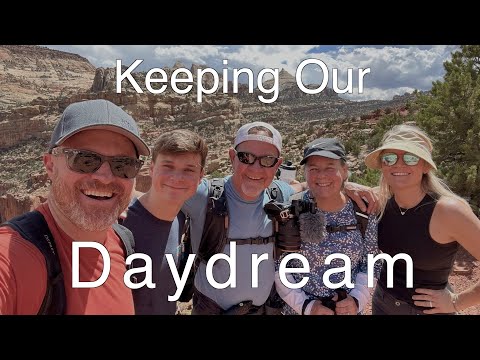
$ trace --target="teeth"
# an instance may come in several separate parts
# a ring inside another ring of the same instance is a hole
[[[249,179],[254,180],[259,180],[262,178],[257,178],[249,176],[247,176]]]
[[[405,176],[410,174],[408,173],[392,173],[392,175],[397,176]]]
[[[324,187],[328,186],[332,183],[316,183],[317,186]]]
[[[105,197],[109,198],[113,196],[113,193],[111,192],[102,191],[94,190],[83,190],[83,193],[88,196]]]

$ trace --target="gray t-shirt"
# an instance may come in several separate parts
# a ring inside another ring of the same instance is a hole
[[[152,280],[157,287],[151,289],[146,286],[133,290],[133,294],[136,315],[174,315],[176,311],[176,301],[168,301],[168,296],[175,294],[176,288],[174,280],[166,259],[165,254],[172,254],[177,264],[178,262],[179,247],[185,219],[184,214],[180,212],[172,222],[159,219],[146,210],[137,198],[131,204],[128,208],[126,218],[123,222],[123,225],[130,229],[134,235],[135,243],[135,252],[148,255],[152,260]],[[145,261],[137,259],[132,262],[132,267],[141,267],[145,266]],[[137,278],[139,282],[145,280],[145,273],[138,273]]]
[[[273,243],[258,245],[236,245],[236,285],[235,289],[229,286],[223,289],[216,289],[208,281],[206,275],[206,264],[201,262],[195,278],[195,287],[202,293],[210,298],[225,310],[243,301],[253,300],[253,305],[263,305],[267,299],[274,283],[274,272]],[[255,201],[244,201],[235,190],[231,182],[231,175],[225,179],[224,189],[228,206],[229,220],[228,237],[234,239],[242,239],[271,236],[273,232],[272,223],[262,208],[270,199],[265,190]],[[207,179],[203,179],[193,197],[186,201],[182,210],[191,217],[190,227],[193,252],[197,253],[200,242],[205,220],[208,194],[208,184]],[[225,260],[216,260],[212,271],[214,279],[220,283],[226,282],[230,275],[230,266]],[[258,267],[258,287],[252,288],[252,254],[262,255],[267,254],[268,260],[261,261]],[[284,199],[288,199],[293,193],[291,186],[284,182],[276,180]],[[223,251],[224,254],[230,255],[230,246],[228,242]]]

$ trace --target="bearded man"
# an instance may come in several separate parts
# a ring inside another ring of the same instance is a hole
[[[44,218],[52,235],[63,275],[66,301],[65,314],[134,314],[132,292],[123,282],[126,254],[120,238],[112,227],[131,200],[136,176],[142,165],[141,155],[149,156],[150,150],[140,136],[135,120],[117,105],[105,100],[91,100],[71,104],[64,111],[53,132],[47,153],[43,154],[43,162],[51,184],[47,200],[36,209]],[[41,251],[12,227],[0,227],[0,314],[37,314],[43,303],[47,288],[47,270],[45,258]],[[108,251],[110,266],[95,246],[79,248],[78,264],[73,265],[72,253],[73,244],[78,241],[97,243]],[[104,266],[110,269],[106,280],[98,287],[76,287],[72,285],[73,274],[78,277],[79,282],[94,282],[103,275]]]

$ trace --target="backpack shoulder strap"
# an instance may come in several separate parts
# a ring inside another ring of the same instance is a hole
[[[283,202],[284,201],[283,196],[283,194],[278,184],[274,181],[272,181],[267,190],[267,193],[270,199],[270,200],[274,200],[279,202]]]
[[[122,241],[123,244],[126,251],[126,257],[127,257],[134,253],[135,245],[134,237],[132,232],[126,227],[120,224],[116,223],[112,225],[112,226],[117,235],[119,236]]]
[[[369,216],[367,213],[362,211],[354,201],[352,201],[355,214],[358,224],[360,224],[360,229],[359,229],[361,233],[363,238],[365,238],[365,235],[368,224],[368,220]]]
[[[45,258],[47,273],[47,289],[41,306],[39,310],[38,314],[59,315],[64,313],[66,306],[66,298],[62,271],[54,240],[47,223],[45,219],[41,213],[35,210],[13,218],[5,222],[0,226],[8,226],[16,231],[26,240],[30,242],[34,245],[41,251]]]

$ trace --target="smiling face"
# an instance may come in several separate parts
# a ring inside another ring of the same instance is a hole
[[[230,149],[229,154],[233,167],[232,183],[235,189],[242,199],[249,201],[254,201],[272,182],[278,168],[282,162],[281,158],[274,166],[269,168],[260,166],[258,159],[251,165],[240,162],[234,149]],[[258,157],[265,156],[270,156],[279,157],[278,149],[273,145],[265,142],[253,140],[241,142],[236,148],[237,152],[248,152]]]
[[[316,200],[316,201],[335,200],[339,199],[343,183],[347,179],[348,171],[346,164],[342,164],[342,161],[337,159],[332,159],[321,156],[312,156],[308,158],[305,168],[305,177],[310,191]]]
[[[420,158],[419,162],[415,165],[406,165],[403,156],[406,152],[401,150],[387,149],[382,152],[381,157],[386,154],[396,154],[398,158],[395,164],[390,166],[382,161],[381,164],[381,168],[383,176],[388,184],[394,192],[400,190],[420,188],[423,175],[429,171],[430,166],[424,160]]]
[[[135,179],[121,178],[113,175],[108,162],[103,163],[95,173],[78,173],[68,168],[66,154],[60,153],[58,155],[44,154],[44,163],[49,177],[52,182],[49,197],[50,204],[57,213],[83,231],[102,231],[108,229],[117,219],[120,214],[127,206],[130,201]],[[67,139],[60,147],[65,148],[87,150],[103,155],[110,156],[125,156],[136,158],[136,152],[133,143],[125,136],[106,130],[85,130]]]
[[[197,153],[159,153],[155,161],[150,167],[150,174],[152,178],[152,188],[157,198],[176,203],[182,203],[189,198],[194,195],[203,176],[203,170],[201,166],[201,155]]]

